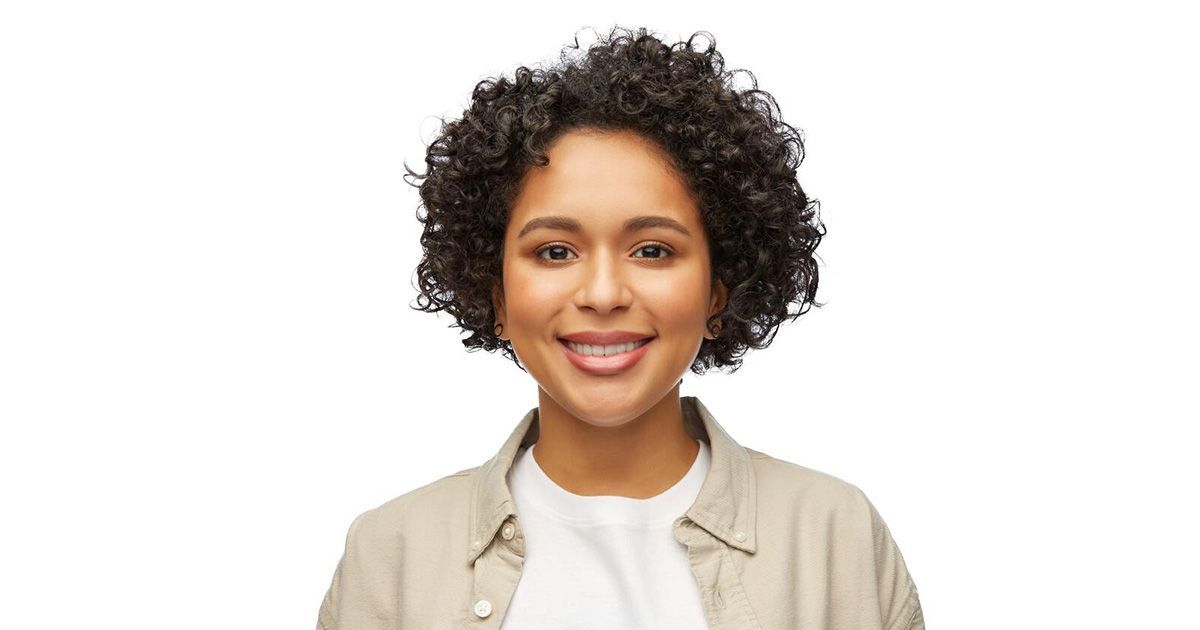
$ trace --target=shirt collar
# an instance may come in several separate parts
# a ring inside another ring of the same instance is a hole
[[[711,466],[695,501],[685,515],[698,525],[730,546],[752,553],[756,551],[755,517],[756,513],[756,486],[753,467],[748,451],[728,435],[704,405],[694,396],[680,397],[685,429],[691,437],[709,442],[711,455]],[[472,563],[491,542],[503,522],[516,514],[514,501],[507,483],[507,474],[520,448],[532,445],[538,438],[538,408],[534,407],[524,416],[496,454],[478,469],[473,486],[469,538],[467,542],[468,564]]]

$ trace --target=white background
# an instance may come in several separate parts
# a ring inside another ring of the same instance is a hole
[[[735,439],[752,448],[841,477],[865,490],[890,525],[918,586],[930,628],[1150,628],[1194,625],[1199,521],[1196,515],[1197,256],[1197,23],[1182,3],[1008,2],[647,3],[433,4],[242,2],[12,2],[0,9],[0,477],[3,488],[0,586],[6,628],[312,628],[353,517],[399,494],[488,459],[536,399],[535,382],[502,356],[465,352],[451,318],[416,312],[413,270],[420,256],[417,194],[402,179],[404,161],[419,171],[438,116],[458,117],[476,81],[550,59],[588,27],[645,26],[673,40],[707,29],[731,68],[749,68],[807,140],[800,182],[818,200],[827,229],[818,297],[829,304],[783,327],[770,349],[750,353],[738,374],[685,375],[683,395],[698,395]]]

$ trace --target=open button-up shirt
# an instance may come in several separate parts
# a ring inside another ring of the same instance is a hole
[[[767,455],[734,442],[696,396],[680,398],[686,432],[710,445],[711,466],[694,504],[673,522],[675,538],[686,548],[711,630],[925,630],[916,586],[884,521],[860,488],[836,477]],[[497,453],[484,464],[449,475],[360,514],[349,527],[344,551],[318,613],[317,630],[498,630],[521,575],[526,542],[505,477],[519,449],[538,440],[538,411],[535,407],[525,415]]]

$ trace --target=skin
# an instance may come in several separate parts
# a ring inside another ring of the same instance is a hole
[[[727,292],[721,281],[712,282],[708,244],[697,201],[685,180],[656,145],[631,131],[571,130],[561,136],[547,148],[548,166],[530,168],[512,205],[504,243],[503,286],[493,285],[493,302],[503,338],[511,341],[518,359],[539,386],[540,433],[532,455],[545,474],[567,491],[586,496],[609,495],[643,499],[658,495],[678,482],[695,462],[699,446],[684,428],[678,387],[698,353],[703,338],[714,338],[705,328],[706,319],[724,308]],[[657,336],[640,363],[618,374],[600,376],[583,372],[569,362],[557,337],[587,330],[626,330]],[[627,219],[644,215],[667,216],[682,225],[690,236],[665,227],[648,227],[625,233],[622,228]],[[581,231],[541,228],[519,235],[530,220],[548,216],[565,216],[580,222]]]

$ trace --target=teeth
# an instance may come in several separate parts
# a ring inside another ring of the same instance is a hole
[[[583,344],[579,344],[569,341],[564,341],[571,350],[579,354],[587,356],[609,356],[630,351],[647,343],[649,339],[621,344],[603,346]]]

